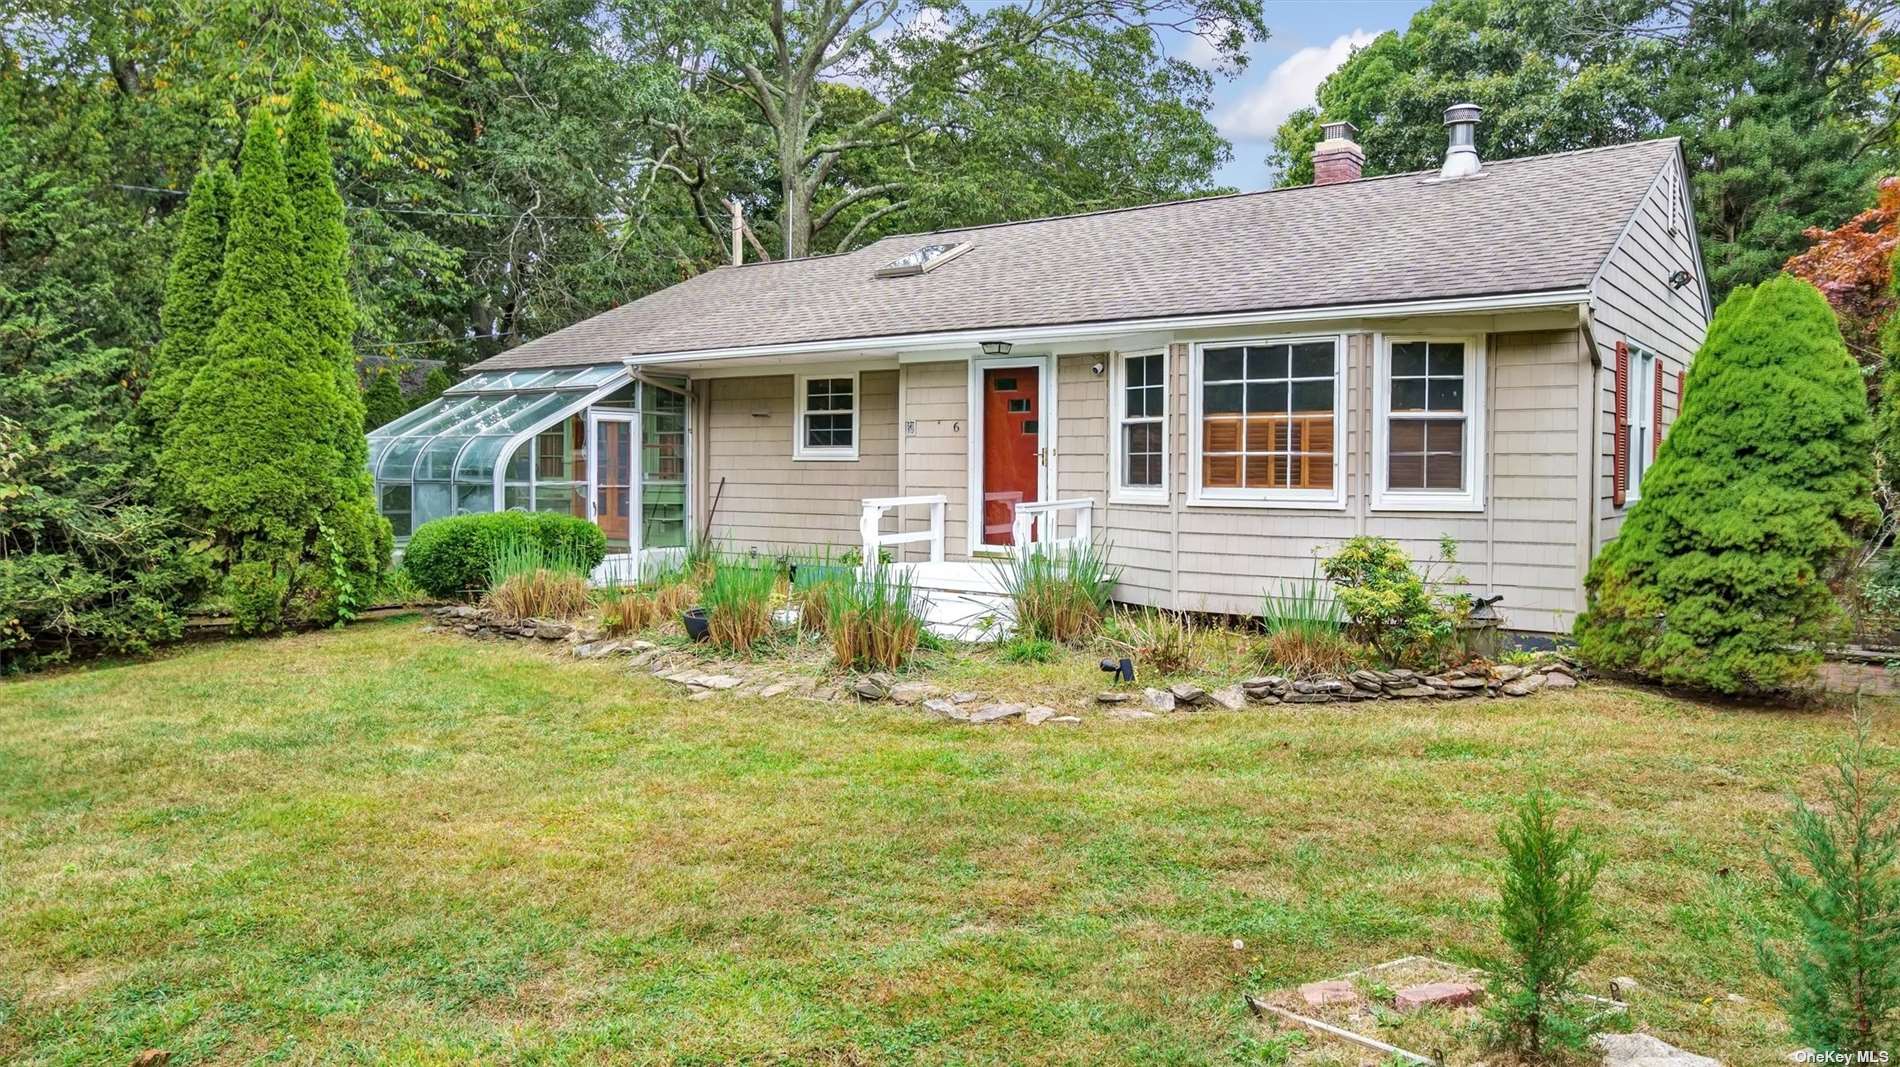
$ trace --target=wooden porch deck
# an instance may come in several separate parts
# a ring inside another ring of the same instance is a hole
[[[960,642],[987,643],[1007,637],[1013,630],[1013,603],[1003,583],[999,561],[986,560],[969,562],[939,561],[891,564],[892,573],[907,578],[916,590],[925,624],[936,637]]]

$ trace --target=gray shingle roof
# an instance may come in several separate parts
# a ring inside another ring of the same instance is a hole
[[[1414,174],[1275,190],[948,231],[973,250],[921,276],[877,279],[876,268],[930,241],[930,235],[889,237],[847,254],[716,269],[522,345],[481,363],[479,370],[617,362],[631,355],[976,329],[994,329],[1544,291],[1586,286],[1663,166],[1678,152],[1675,138],[1605,148],[1489,162],[1481,176],[1442,183]]]

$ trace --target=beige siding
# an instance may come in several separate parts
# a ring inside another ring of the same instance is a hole
[[[1328,510],[1237,508],[1188,504],[1189,345],[1169,347],[1170,501],[1151,505],[1110,503],[1110,375],[1092,371],[1107,356],[1066,354],[1056,361],[1056,492],[1062,497],[1094,499],[1094,523],[1122,574],[1117,600],[1200,611],[1251,615],[1269,589],[1314,575],[1316,559],[1359,532],[1394,537],[1421,559],[1436,553],[1440,537],[1449,534],[1460,545],[1457,569],[1473,591],[1502,593],[1512,627],[1546,632],[1566,630],[1578,607],[1583,451],[1579,412],[1586,379],[1579,332],[1574,330],[1495,334],[1487,338],[1488,507],[1480,513],[1381,513],[1370,509],[1373,334],[1351,333],[1346,342],[1345,507]],[[962,520],[967,501],[968,437],[957,429],[967,417],[968,367],[964,364],[928,364],[905,367],[905,417],[916,424],[905,440],[905,493],[943,492],[951,499],[951,555],[967,559]]]
[[[698,384],[707,394],[704,429],[695,435],[706,485],[699,497],[709,505],[716,493],[719,499],[711,527],[714,540],[733,550],[842,549],[857,546],[861,498],[897,494],[897,370],[863,372],[860,377],[859,423],[860,451],[856,461],[803,461],[793,459],[794,379],[791,375],[707,379]]]
[[[1663,171],[1629,227],[1604,264],[1594,288],[1595,339],[1600,366],[1595,374],[1593,486],[1596,520],[1592,550],[1616,536],[1626,510],[1615,507],[1613,497],[1615,346],[1619,340],[1657,353],[1664,366],[1663,428],[1665,436],[1677,413],[1679,374],[1685,371],[1706,333],[1707,321],[1703,299],[1704,274],[1695,247],[1688,189],[1678,162],[1672,161]],[[1688,270],[1695,279],[1682,289],[1672,289],[1667,280],[1676,270]]]

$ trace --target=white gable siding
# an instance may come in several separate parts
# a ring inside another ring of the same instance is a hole
[[[1615,507],[1613,493],[1615,382],[1615,347],[1618,341],[1656,353],[1664,368],[1663,433],[1673,424],[1679,406],[1679,382],[1706,333],[1708,318],[1704,269],[1697,249],[1689,190],[1680,160],[1674,158],[1664,167],[1625,232],[1603,264],[1593,288],[1594,339],[1597,351],[1594,467],[1595,525],[1592,552],[1616,536],[1627,509]],[[1688,270],[1693,280],[1681,289],[1672,288],[1667,279],[1678,270]]]

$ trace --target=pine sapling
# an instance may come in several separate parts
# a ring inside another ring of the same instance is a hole
[[[1514,814],[1501,825],[1498,835],[1507,857],[1500,903],[1500,931],[1508,952],[1492,964],[1486,1009],[1499,1044],[1535,1060],[1554,1044],[1579,1048],[1588,1030],[1575,1011],[1576,976],[1600,950],[1600,928],[1591,895],[1603,862],[1602,854],[1584,847],[1578,829],[1559,830],[1556,821],[1556,800],[1539,784],[1520,800]]]
[[[1768,847],[1767,857],[1778,893],[1795,917],[1798,932],[1795,947],[1784,953],[1764,938],[1757,943],[1763,970],[1784,989],[1783,1004],[1796,1039],[1817,1051],[1851,1053],[1892,1051],[1900,1037],[1900,852],[1900,822],[1893,817],[1897,790],[1890,778],[1870,768],[1868,719],[1857,713],[1854,739],[1838,753],[1835,772],[1825,786],[1826,803],[1819,811],[1796,798],[1784,835],[1784,848]]]

